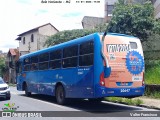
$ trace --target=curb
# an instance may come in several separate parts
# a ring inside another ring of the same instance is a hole
[[[147,108],[152,109],[160,110],[160,108],[158,107],[153,106],[149,106],[145,104],[142,104],[137,106],[142,107],[143,107]]]
[[[153,109],[160,110],[160,108],[155,106],[151,106],[144,104],[140,104],[142,105],[130,105],[133,106],[142,107],[150,109]],[[127,105],[129,105],[124,102],[114,102],[112,103],[117,103]],[[109,102],[113,102],[111,101],[109,101],[105,100],[105,101]]]

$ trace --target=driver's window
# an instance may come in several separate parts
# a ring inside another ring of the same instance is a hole
[[[16,69],[17,73],[21,73],[22,71],[22,66],[21,62],[17,62]]]

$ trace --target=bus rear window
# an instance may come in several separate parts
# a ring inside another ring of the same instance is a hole
[[[131,49],[137,49],[137,43],[135,42],[130,42],[130,45]]]

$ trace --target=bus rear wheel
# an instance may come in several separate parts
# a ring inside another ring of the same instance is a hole
[[[57,86],[56,91],[56,100],[58,104],[62,105],[66,103],[65,92],[64,87],[62,85],[58,85],[60,86]]]
[[[28,92],[28,87],[26,83],[25,85],[25,94],[27,97],[31,96],[31,92]]]

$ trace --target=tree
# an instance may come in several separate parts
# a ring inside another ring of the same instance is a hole
[[[153,33],[155,34],[159,34],[160,36],[160,20],[155,20],[154,24]]]
[[[99,24],[101,25],[97,25],[94,29],[81,29],[67,30],[56,33],[58,34],[53,35],[47,39],[44,45],[45,46],[49,47],[50,46],[58,44],[71,40],[81,37],[97,32],[104,32],[106,30],[107,26],[107,24]]]
[[[67,30],[59,32],[56,34],[52,36],[47,39],[44,45],[48,47],[54,45],[65,42],[71,40],[78,38],[83,36],[88,35],[95,32],[95,30],[89,30],[77,29],[75,30]]]
[[[5,68],[5,59],[2,57],[0,57],[0,75],[1,77],[3,73]]]
[[[115,4],[115,8],[113,12],[113,16],[108,26],[108,32],[113,32],[125,34],[129,34],[137,37],[141,39],[142,42],[147,40],[147,39],[151,33],[154,27],[155,20],[153,14],[154,16],[154,8],[151,2],[146,2],[143,4],[134,4],[126,3],[125,0],[119,0],[119,2]]]

